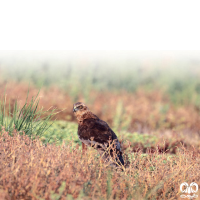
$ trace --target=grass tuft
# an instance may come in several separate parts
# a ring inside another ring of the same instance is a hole
[[[12,107],[9,101],[9,105],[10,106],[6,107],[6,96],[5,94],[1,101],[0,99],[0,132],[2,129],[2,127],[11,134],[15,130],[21,133],[23,132],[27,135],[32,137],[37,136],[41,137],[44,133],[46,131],[49,129],[53,122],[50,123],[50,121],[55,114],[55,109],[53,109],[50,113],[46,111],[43,110],[43,108],[38,109],[39,101],[39,100],[38,96],[39,92],[38,93],[35,97],[32,97],[30,102],[28,102],[28,94],[27,92],[27,97],[25,102],[21,109],[20,106],[19,107],[16,99],[15,102]]]

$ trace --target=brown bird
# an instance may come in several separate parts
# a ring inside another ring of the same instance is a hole
[[[100,119],[90,111],[86,105],[80,102],[78,102],[74,104],[73,110],[74,114],[78,121],[79,126],[78,127],[78,136],[82,143],[82,148],[84,152],[86,149],[86,145],[91,146],[98,150],[98,151],[104,160],[109,161],[110,156],[114,158],[119,165],[124,165],[124,161],[122,155],[122,153],[119,142],[116,135],[108,125],[106,122]]]

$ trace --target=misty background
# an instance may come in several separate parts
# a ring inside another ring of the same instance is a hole
[[[58,87],[72,95],[74,100],[79,100],[77,94],[81,93],[86,97],[89,91],[96,90],[100,92],[105,91],[114,91],[120,93],[120,89],[132,93],[136,92],[138,88],[142,88],[147,91],[162,90],[169,96],[171,101],[175,104],[194,104],[200,106],[200,51],[0,51],[0,81],[5,83],[11,81],[24,82],[35,85],[37,88],[54,86]]]

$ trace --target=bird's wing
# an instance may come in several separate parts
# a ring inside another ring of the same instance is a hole
[[[110,127],[109,127],[107,123],[99,119],[88,119],[84,120],[84,125],[79,125],[79,128],[78,133],[79,137],[82,141],[83,142],[87,143],[88,145],[91,144],[91,141],[96,144],[99,145],[107,145],[114,140],[117,140],[118,143],[117,137]],[[116,143],[117,149],[118,149],[119,144],[118,146]]]

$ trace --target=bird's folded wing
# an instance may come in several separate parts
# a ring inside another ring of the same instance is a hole
[[[110,144],[114,141],[117,148],[118,149],[120,149],[120,145],[116,135],[108,125],[107,123],[99,119],[95,119],[89,118],[91,119],[85,119],[84,121],[84,125],[79,125],[78,134],[81,141],[88,145],[93,144],[108,146]]]
[[[100,120],[92,119],[88,119],[84,121],[84,125],[80,125],[78,130],[78,134],[80,139],[88,140],[92,140],[96,142],[103,143],[108,143],[109,139],[112,140],[112,134],[109,127],[106,122]]]

